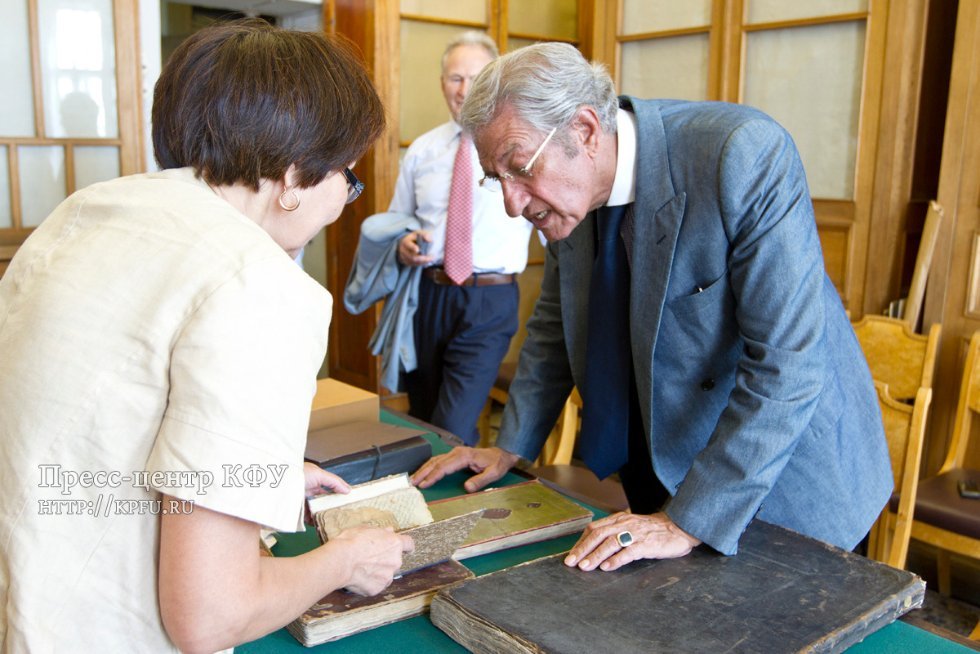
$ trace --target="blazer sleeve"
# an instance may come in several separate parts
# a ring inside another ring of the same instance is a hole
[[[527,335],[520,353],[517,372],[510,388],[497,441],[498,447],[529,460],[536,458],[556,422],[564,404],[574,385],[563,330],[560,291],[560,274],[557,251],[562,246],[561,242],[547,244],[541,292],[531,317],[527,323]]]
[[[735,384],[705,447],[700,451],[665,511],[679,526],[724,554],[735,554],[740,535],[766,499],[808,427],[828,372],[824,347],[825,303],[825,271],[809,193],[799,155],[789,135],[773,121],[755,118],[735,128],[721,150],[718,186],[722,222],[730,244],[727,273],[735,303],[735,318],[742,342],[735,374]]]

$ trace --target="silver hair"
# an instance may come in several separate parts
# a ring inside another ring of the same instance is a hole
[[[477,31],[466,31],[458,35],[448,43],[443,53],[441,60],[441,67],[444,73],[450,53],[456,48],[465,45],[483,47],[493,60],[499,58],[499,52],[496,43],[485,33]]]
[[[490,123],[504,105],[510,106],[519,116],[537,130],[545,132],[555,127],[563,128],[570,124],[579,109],[585,105],[596,109],[603,131],[615,134],[618,102],[613,82],[603,64],[588,62],[577,49],[566,43],[541,43],[522,48],[507,54],[487,65],[476,79],[461,109],[460,121],[464,130],[474,134]]]

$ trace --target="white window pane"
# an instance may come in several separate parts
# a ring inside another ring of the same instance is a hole
[[[712,0],[627,0],[623,0],[622,23],[621,34],[636,34],[683,28],[710,26]]]
[[[20,190],[23,227],[37,227],[66,196],[64,157],[64,149],[59,146],[19,146],[18,151]]]
[[[520,4],[520,11],[515,11],[516,7],[512,2],[508,28],[509,32],[522,34],[575,40],[577,36],[577,0],[536,0],[532,2],[524,2]]]
[[[81,189],[94,183],[116,178],[120,176],[119,153],[119,148],[112,146],[76,146],[73,151],[74,157],[75,181],[75,190]]]
[[[487,24],[487,0],[401,0],[400,7],[401,13],[420,16],[458,20]]]
[[[13,227],[9,180],[8,151],[7,146],[0,146],[0,229]]]
[[[707,96],[708,54],[709,36],[701,34],[622,43],[621,51],[620,92],[642,98],[665,98],[695,100],[704,100]]]
[[[33,111],[33,83],[31,75],[29,33],[27,8],[28,4],[26,0],[3,3],[3,20],[5,24],[0,44],[0,90],[3,98],[3,108],[0,112],[0,135],[4,136],[35,137],[35,127]]]
[[[746,49],[744,103],[757,107],[771,115],[789,131],[798,146],[806,171],[812,196],[826,199],[853,199],[865,32],[865,21],[755,32],[749,33]]]
[[[461,27],[401,20],[401,69],[400,140],[409,142],[429,130],[447,121],[451,117],[441,89],[440,79],[442,54],[448,42],[464,31]]]
[[[38,0],[40,46],[46,135],[50,137],[65,137],[88,138],[94,137],[117,138],[118,128],[112,0]]]
[[[804,1],[790,0],[747,0],[747,23],[751,24],[803,18],[807,18],[867,11],[868,0],[808,0]]]

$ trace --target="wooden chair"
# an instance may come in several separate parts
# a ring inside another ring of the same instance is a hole
[[[892,398],[902,401],[911,401],[915,398],[919,388],[931,388],[941,329],[940,324],[934,324],[927,335],[915,334],[905,321],[876,315],[867,315],[858,322],[852,324],[870,369],[872,378],[888,385]]]
[[[610,513],[628,510],[628,502],[621,483],[612,478],[599,480],[591,470],[580,465],[572,464],[572,456],[580,425],[580,413],[583,403],[582,398],[577,388],[572,389],[555,432],[549,437],[535,466],[528,471],[544,482],[557,488],[566,494]]]
[[[934,545],[938,550],[938,583],[940,593],[948,596],[950,592],[950,554],[954,553],[980,560],[980,500],[963,498],[958,491],[958,481],[963,480],[980,481],[980,470],[964,467],[975,414],[980,413],[980,329],[971,338],[966,358],[953,430],[946,459],[936,475],[920,480],[911,529],[911,538]],[[970,637],[980,641],[980,622]],[[889,507],[894,511],[895,497]]]
[[[487,447],[491,445],[491,439],[490,416],[494,403],[505,405],[507,401],[510,385],[516,373],[517,362],[503,361],[499,369],[497,378],[492,386],[478,422],[478,430],[480,434],[479,447]]]
[[[555,430],[545,443],[538,460],[538,465],[566,465],[571,463],[579,426],[579,415],[582,405],[582,398],[577,388],[573,388],[561,414]]]
[[[554,429],[546,442],[536,463],[540,465],[567,464],[571,462],[577,428],[578,411],[582,402],[577,390],[573,390]],[[496,381],[491,389],[479,421],[480,447],[490,446],[490,427],[489,418],[494,403],[506,405],[509,394],[509,389],[516,373],[517,363],[505,361],[501,364]]]
[[[940,224],[944,216],[943,208],[934,200],[930,200],[917,255],[909,292],[904,305],[903,319],[914,333],[917,328],[925,292],[926,284],[939,232]]]
[[[900,569],[905,567],[912,525],[912,512],[916,497],[927,413],[933,392],[928,388],[920,388],[912,405],[895,400],[891,395],[888,386],[877,380],[875,385],[881,410],[891,461],[895,486],[899,499],[895,511],[885,508],[871,530],[868,551],[870,557]]]

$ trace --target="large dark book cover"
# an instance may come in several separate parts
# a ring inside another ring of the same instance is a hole
[[[308,647],[334,640],[369,629],[424,613],[437,591],[448,586],[473,577],[473,573],[458,562],[450,560],[397,578],[380,594],[368,598],[341,590],[334,591],[323,598],[301,616],[287,625],[287,629],[299,642]]]
[[[422,436],[423,431],[375,421],[359,421],[308,432],[305,458],[322,468],[339,476],[352,485],[403,472],[413,472],[432,456],[431,444]]]
[[[564,654],[607,652],[735,653],[840,652],[922,603],[926,584],[914,575],[757,520],[743,534],[737,556],[725,557],[704,546],[679,559],[636,561],[614,572],[585,572],[563,565],[563,555],[551,556],[478,578],[441,592],[430,606],[433,623],[472,652],[560,652]]]

